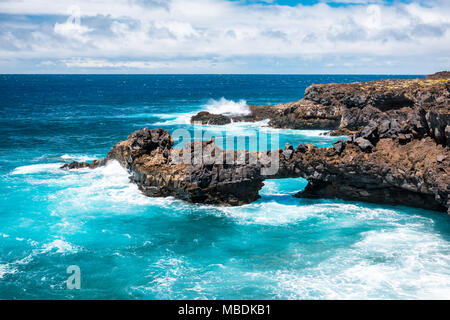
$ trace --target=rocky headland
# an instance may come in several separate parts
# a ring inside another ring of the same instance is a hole
[[[265,179],[302,177],[308,180],[308,186],[295,196],[311,198],[338,198],[387,204],[398,204],[446,212],[450,210],[450,81],[443,72],[426,79],[394,79],[361,83],[312,85],[306,90],[304,100],[273,106],[250,106],[251,114],[247,116],[232,117],[199,113],[192,120],[210,124],[225,124],[234,121],[257,121],[270,118],[270,125],[275,127],[299,129],[327,129],[349,134],[348,139],[335,142],[331,148],[320,148],[310,145],[287,146],[283,149],[261,152],[249,152],[245,150],[222,150],[212,140],[204,142],[198,141],[187,144],[184,149],[173,149],[174,140],[166,130],[145,128],[132,133],[127,139],[116,144],[105,158],[90,164],[76,162],[66,165],[68,169],[102,165],[111,160],[116,160],[130,172],[132,179],[147,196],[171,196],[196,203],[227,205],[241,205],[257,200]],[[275,160],[278,170],[268,175],[266,170],[274,165]]]
[[[192,117],[191,122],[218,125],[241,121],[253,121],[270,120],[268,125],[275,128],[298,129],[320,129],[333,130],[332,134],[338,135],[349,134],[360,130],[372,120],[376,121],[381,119],[394,117],[404,120],[410,113],[426,111],[431,122],[438,121],[444,121],[447,119],[436,119],[436,109],[449,108],[449,86],[450,72],[440,72],[423,79],[394,79],[357,83],[333,84],[318,84],[312,85],[305,90],[304,98],[296,102],[282,103],[275,106],[269,105],[265,106],[249,105],[250,114],[243,116],[234,116],[218,115],[203,111]]]

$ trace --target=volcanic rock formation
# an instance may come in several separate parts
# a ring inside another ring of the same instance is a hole
[[[101,159],[91,164],[70,163],[66,168],[93,167],[104,164],[109,160],[116,160],[131,173],[131,178],[147,196],[171,196],[196,203],[228,205],[242,205],[256,200],[265,179],[303,177],[309,181],[307,187],[296,197],[321,198],[338,198],[387,204],[397,204],[448,212],[450,207],[450,121],[449,117],[450,80],[417,79],[403,80],[389,80],[350,84],[315,85],[308,88],[303,99],[298,102],[279,105],[271,108],[263,106],[251,106],[251,117],[261,119],[271,114],[271,124],[293,128],[329,128],[333,126],[341,131],[354,132],[345,140],[336,141],[331,148],[318,148],[311,144],[294,147],[288,144],[284,149],[261,152],[249,152],[245,150],[222,150],[212,140],[189,143],[182,149],[173,148],[174,141],[166,130],[144,128],[133,133],[124,141],[117,143],[107,155],[107,160]],[[219,122],[225,118],[214,117]],[[209,117],[205,112],[200,117]]]
[[[251,113],[247,116],[223,116],[221,123],[213,121],[218,115],[202,112],[193,117],[191,121],[198,121],[203,124],[226,124],[232,121],[257,121],[269,119],[269,126],[278,128],[301,129],[323,129],[334,130],[335,135],[350,134],[356,132],[373,120],[379,120],[385,118],[398,118],[404,120],[412,113],[426,112],[428,125],[435,131],[435,135],[443,142],[446,134],[445,129],[448,122],[448,113],[450,97],[448,73],[441,72],[424,79],[392,79],[358,83],[336,84],[316,84],[307,88],[303,99],[296,102],[282,103],[275,106],[249,106]]]

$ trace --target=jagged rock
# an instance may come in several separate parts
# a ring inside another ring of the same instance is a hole
[[[387,120],[384,120],[380,121],[379,128],[379,134],[381,137],[385,137],[385,135],[390,129],[390,121],[386,119]]]
[[[446,71],[423,79],[393,79],[347,84],[316,84],[307,88],[303,99],[295,102],[279,104],[275,106],[261,106],[249,105],[250,114],[245,116],[225,116],[219,120],[219,115],[213,115],[202,112],[193,117],[192,121],[199,120],[203,123],[225,124],[231,121],[257,121],[269,119],[269,126],[280,128],[301,129],[323,129],[334,130],[331,135],[348,134],[359,131],[372,121],[390,120],[390,137],[400,131],[399,124],[412,114],[426,113],[426,119],[421,115],[419,116],[416,128],[420,131],[425,131],[439,143],[445,145],[449,145],[450,128],[446,128],[449,122],[450,90],[450,79]],[[379,132],[380,135],[386,134],[387,122],[384,122],[383,126]],[[371,138],[366,139],[374,143]]]
[[[339,154],[340,154],[344,151],[345,147],[345,143],[346,144],[344,140],[340,139],[339,140],[333,143],[333,149]]]
[[[286,143],[285,148],[283,152],[285,159],[288,160],[290,159],[294,151],[293,146],[288,143]]]
[[[450,151],[448,147],[436,144],[431,137],[413,140],[404,145],[398,144],[398,139],[383,138],[378,141],[376,149],[364,150],[359,146],[348,142],[340,153],[331,148],[319,148],[312,145],[300,145],[294,149],[288,144],[285,149],[265,152],[255,152],[223,150],[216,146],[213,140],[189,143],[183,150],[172,149],[172,140],[165,130],[150,130],[146,128],[130,135],[127,140],[115,144],[107,158],[117,160],[132,173],[131,180],[137,184],[144,194],[151,196],[172,196],[193,202],[226,205],[242,205],[256,200],[265,178],[305,177],[310,183],[306,189],[299,197],[312,197],[339,198],[389,204],[400,204],[442,211],[448,210],[450,187],[450,177],[447,172],[450,165]],[[263,156],[278,157],[279,168],[273,175],[267,176],[262,174],[264,168],[272,164],[262,160]],[[177,155],[188,155],[188,163],[173,161]],[[355,141],[365,140],[364,143],[370,144],[369,140],[359,137]],[[167,158],[162,147],[169,148]],[[194,157],[199,157],[199,161],[194,161]],[[257,159],[252,164],[249,159]],[[232,162],[228,161],[230,155]]]
[[[132,166],[139,157],[146,155],[156,155],[150,160],[156,164],[167,162],[168,152],[172,147],[174,143],[173,139],[167,130],[159,129],[155,129],[143,128],[145,129],[138,130],[129,135],[126,142],[119,143],[107,154],[107,159],[114,159],[119,161],[125,168]]]
[[[308,145],[306,144],[300,144],[296,147],[295,151],[301,153],[306,153],[304,152],[308,151]]]
[[[371,143],[375,143],[375,145],[379,138],[378,133],[378,125],[375,121],[371,121],[368,125],[363,128],[360,134],[360,136]]]
[[[89,167],[91,168],[95,168],[99,167],[104,166],[107,164],[108,160],[105,158],[100,158],[102,159],[94,160],[92,161]]]
[[[130,172],[132,179],[147,196],[171,196],[193,202],[226,205],[241,205],[256,200],[265,178],[303,177],[309,181],[307,188],[297,196],[304,197],[338,198],[379,203],[398,204],[448,212],[450,201],[449,97],[448,80],[399,79],[352,84],[315,85],[308,88],[304,99],[296,103],[278,105],[274,107],[250,106],[251,114],[238,120],[269,118],[271,122],[294,127],[306,125],[312,126],[340,119],[340,130],[357,130],[345,141],[338,141],[330,148],[319,148],[311,144],[300,144],[295,149],[289,144],[283,149],[261,152],[223,150],[214,144],[214,140],[189,143],[183,150],[173,149],[173,139],[166,130],[145,128],[129,135],[127,139],[116,144],[108,154],[107,160],[116,160]],[[66,164],[66,168],[76,168],[94,165],[85,163]],[[267,176],[268,170],[275,162],[279,169]]]
[[[411,141],[413,137],[413,135],[411,134],[405,134],[402,133],[398,134],[398,139],[401,144],[404,144]]]
[[[77,169],[89,167],[89,163],[85,162],[80,162],[74,161],[68,164],[65,164],[59,168],[63,169]]]
[[[438,143],[445,145],[450,146],[450,139],[448,139],[448,130],[447,128],[450,123],[450,102],[447,106],[445,111],[443,112],[434,108],[428,112],[427,112],[425,117],[429,130],[430,136],[434,138]]]
[[[374,146],[372,144],[370,141],[361,137],[359,137],[355,139],[356,146],[357,144],[361,150],[365,152],[370,152]]]
[[[300,144],[295,150],[289,143],[284,149],[265,152],[255,152],[223,150],[216,146],[213,140],[188,144],[183,150],[170,149],[169,158],[165,157],[159,147],[141,154],[131,162],[123,162],[131,155],[130,146],[136,145],[133,138],[141,134],[132,134],[128,139],[114,146],[109,156],[120,161],[132,174],[132,181],[136,182],[145,194],[151,196],[172,196],[193,202],[227,205],[241,205],[256,200],[264,178],[304,177],[311,182],[302,194],[297,195],[303,197],[337,197],[350,200],[359,200],[378,203],[401,204],[442,211],[446,211],[449,194],[449,177],[445,171],[450,165],[450,153],[448,148],[437,144],[429,137],[414,139],[404,145],[400,144],[397,138],[380,138],[375,149],[368,140],[361,137],[355,138],[356,144],[338,141],[333,148],[318,148],[312,145]],[[265,177],[262,173],[262,169],[271,164],[260,160],[263,155],[279,157],[279,170],[273,175]],[[175,153],[183,154],[189,152],[189,163],[174,162],[173,157]],[[250,158],[257,159],[256,163],[249,163]],[[200,158],[200,162],[193,161],[196,157]],[[231,154],[232,162],[226,160]]]
[[[118,142],[108,154],[108,158],[117,160],[132,173],[131,180],[137,184],[144,194],[151,196],[174,196],[178,198],[196,203],[203,203],[227,205],[240,205],[254,201],[259,198],[258,190],[263,186],[263,178],[260,173],[260,165],[246,163],[246,158],[242,158],[242,151],[224,151],[216,145],[213,140],[203,142],[198,141],[187,144],[185,148],[180,150],[172,149],[173,140],[166,130],[157,129],[151,130],[147,128],[135,132],[128,137],[126,141]],[[157,144],[151,143],[153,147],[149,148],[136,141],[143,136],[156,138]],[[141,152],[134,148],[139,144],[146,150]],[[233,165],[228,165],[226,161],[227,157],[233,159]],[[169,152],[164,153],[162,147],[167,148]]]
[[[144,128],[144,129],[133,132],[128,139],[128,140],[132,141],[130,148],[134,156],[137,156],[143,154],[148,153],[158,148],[164,150],[172,147],[174,142],[167,130],[159,129],[154,129]]]
[[[433,80],[446,79],[450,79],[450,72],[448,71],[441,71],[431,75],[429,75],[425,78],[428,79]]]
[[[200,112],[191,118],[191,122],[194,123],[200,123],[206,125],[222,125],[231,123],[231,119],[228,117],[224,115],[216,114],[212,114],[208,112],[204,111]]]
[[[69,164],[64,164],[62,167],[61,165],[61,169],[73,169],[88,168],[93,169],[98,167],[103,166],[107,164],[107,160],[106,158],[102,158],[100,159],[94,160],[90,163],[84,162],[80,162],[74,161]]]
[[[338,198],[388,204],[399,204],[441,211],[449,210],[448,202],[450,190],[450,177],[446,171],[450,166],[449,157],[450,153],[449,148],[435,144],[431,138],[427,137],[419,140],[415,139],[404,145],[399,144],[396,139],[385,138],[378,141],[377,148],[368,153],[360,151],[359,147],[349,143],[341,154],[330,154],[323,148],[319,149],[320,153],[315,160],[308,161],[311,168],[303,172],[302,176],[309,180],[310,184],[305,190],[297,195],[298,197],[329,198]],[[441,162],[437,161],[437,155],[444,155]],[[309,157],[304,154],[298,164]],[[319,162],[324,168],[319,170]]]

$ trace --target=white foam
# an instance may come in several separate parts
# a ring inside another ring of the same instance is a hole
[[[196,271],[201,270],[190,267],[188,263],[183,260],[183,257],[177,257],[169,256],[160,259],[151,265],[151,269],[146,277],[146,278],[150,279],[148,283],[140,286],[133,286],[129,289],[133,292],[138,292],[145,295],[149,293],[156,294],[158,298],[169,299],[177,298],[179,299],[186,298],[183,293],[176,290],[175,286],[180,277],[186,276],[187,274],[191,274]]]
[[[263,188],[259,191],[259,195],[264,196],[278,196],[293,195],[304,189],[307,183],[307,180],[300,178],[288,178],[286,179],[269,179],[265,180]]]
[[[268,124],[269,120],[262,120],[264,121],[252,122],[234,122],[224,125],[202,125],[204,137],[207,135],[216,136],[216,143],[221,144],[221,140],[228,140],[232,138],[229,142],[230,144],[234,139],[235,137],[242,138],[241,142],[243,142],[246,137],[257,137],[260,130]],[[242,149],[246,149],[245,145],[242,146],[238,145],[235,147]],[[252,142],[256,143],[257,139]]]
[[[155,206],[167,208],[173,207],[174,203],[178,203],[180,208],[187,205],[180,200],[177,200],[172,197],[148,197],[143,194],[135,183],[130,182],[129,178],[130,174],[116,161],[111,161],[107,165],[93,169],[86,168],[77,170],[70,170],[65,176],[34,182],[37,183],[60,186],[64,188],[57,192],[56,196],[59,200],[58,207],[53,210],[53,215],[62,216],[66,214],[78,214],[82,211],[87,211],[100,208],[113,208],[123,213],[132,215],[137,213],[129,208],[127,205],[150,206]],[[110,214],[111,210],[99,210],[106,214]]]
[[[403,227],[388,231],[379,230],[363,233],[363,239],[349,248],[339,249],[336,254],[324,260],[314,267],[304,269],[299,272],[292,272],[292,270],[280,270],[275,272],[263,273],[259,276],[268,278],[277,283],[276,292],[279,298],[298,299],[440,299],[450,297],[450,257],[442,253],[449,250],[449,244],[437,234],[431,234],[413,229],[409,227]]]
[[[172,197],[148,197],[142,194],[137,185],[129,181],[130,174],[116,161],[111,161],[105,166],[99,167],[94,169],[86,168],[71,170],[60,170],[62,163],[50,164],[41,164],[19,167],[14,170],[11,174],[30,174],[27,178],[27,183],[37,185],[47,185],[62,188],[48,197],[54,200],[58,198],[58,204],[57,208],[52,209],[52,215],[62,216],[75,208],[77,209],[86,210],[93,206],[96,208],[103,207],[113,204],[127,204],[147,206],[150,205],[169,208],[178,203],[180,208],[187,206],[181,200],[177,200]],[[55,174],[44,179],[39,176],[34,177],[33,174],[43,172]],[[134,214],[132,210],[128,214]]]
[[[75,253],[79,251],[79,247],[73,245],[61,239],[57,239],[49,243],[44,245],[42,250],[41,253],[55,252],[56,253]]]
[[[21,166],[14,169],[11,173],[13,175],[22,175],[39,173],[44,172],[56,173],[61,171],[60,167],[65,163],[48,163],[46,164],[36,164],[24,166]]]
[[[255,135],[259,132],[267,134],[274,134],[294,136],[302,137],[315,138],[319,138],[325,141],[333,140],[337,140],[341,138],[345,138],[347,136],[331,136],[326,134],[330,132],[329,130],[301,130],[293,129],[273,128],[269,126],[270,119],[260,120],[262,121],[250,122],[232,122],[228,124],[222,125],[204,125],[207,131],[220,132],[228,132],[233,135],[236,136],[242,135],[249,136]]]
[[[331,131],[328,130],[298,130],[302,135],[312,137],[321,137],[325,138],[330,136],[326,136],[327,133]],[[335,139],[335,137],[332,138]]]
[[[280,188],[276,181],[272,180],[273,181],[266,180],[265,182],[264,180],[264,185],[262,189],[259,192],[260,195],[264,195],[268,196],[273,195],[283,195],[283,193],[279,191]]]
[[[206,111],[207,111],[213,114],[221,114],[229,116],[242,116],[250,114],[250,110],[245,100],[240,100],[237,102],[230,100],[228,100],[223,97],[221,99],[217,100],[212,99],[208,101],[209,102],[205,105]]]
[[[14,274],[18,272],[19,270],[17,266],[20,265],[25,265],[31,262],[35,253],[34,252],[21,259],[15,261],[11,263],[1,264],[0,265],[0,279],[2,279],[5,275],[10,274]]]
[[[164,126],[171,125],[190,124],[192,116],[193,116],[197,113],[196,112],[192,112],[190,113],[186,113],[162,114],[154,115],[166,121],[158,122],[152,124],[152,126],[156,126],[160,125]]]
[[[136,114],[128,114],[118,115],[110,117],[111,118],[117,118],[122,119],[120,118],[127,119],[140,119],[151,118],[157,116],[159,116],[158,115],[151,113],[138,113]]]
[[[2,279],[5,275],[9,274],[13,274],[17,272],[17,268],[12,266],[11,264],[0,264],[0,279]]]
[[[299,136],[303,136],[313,138],[319,138],[325,140],[336,140],[345,136],[330,136],[326,134],[330,132],[330,130],[303,130],[291,129],[273,128],[266,126],[262,126],[259,128],[263,131],[270,132],[276,132],[279,134],[288,135]]]
[[[238,207],[216,207],[215,210],[211,210],[211,214],[216,215],[226,216],[234,220],[238,224],[253,224],[277,226],[295,223],[306,220],[313,217],[320,217],[327,220],[325,209],[320,205],[305,205],[299,206],[282,204],[275,201],[270,202],[254,203]],[[206,205],[204,208],[208,208]]]
[[[76,161],[81,162],[85,162],[95,160],[99,158],[86,155],[79,155],[65,154],[60,157],[60,158],[64,160]]]

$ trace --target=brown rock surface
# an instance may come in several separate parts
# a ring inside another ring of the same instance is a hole
[[[259,168],[257,165],[240,164],[226,165],[212,157],[220,155],[221,159],[225,159],[226,155],[224,151],[215,145],[213,141],[191,143],[185,149],[179,150],[171,149],[173,142],[172,138],[166,130],[159,129],[151,130],[146,128],[132,133],[126,140],[116,144],[108,155],[108,159],[114,159],[131,172],[133,181],[138,184],[143,193],[149,196],[171,196],[196,203],[218,204],[225,205],[240,205],[251,202],[259,198],[258,191],[263,186]],[[181,154],[188,151],[190,152],[188,164],[173,160],[174,153]],[[231,151],[233,159],[237,159],[239,151]],[[196,153],[197,148],[201,153]]]
[[[119,142],[108,155],[108,159],[116,159],[131,172],[133,181],[137,183],[142,191],[148,196],[172,196],[193,202],[226,205],[240,205],[251,202],[259,198],[258,192],[263,185],[263,179],[270,178],[302,177],[310,181],[307,188],[296,196],[318,198],[338,198],[388,204],[399,204],[441,211],[446,211],[449,207],[450,177],[448,171],[450,167],[450,155],[449,148],[438,144],[429,136],[403,143],[395,137],[370,138],[368,132],[382,126],[373,123],[366,133],[368,139],[372,139],[370,151],[350,139],[349,142],[341,141],[332,148],[318,148],[312,145],[300,145],[295,149],[288,144],[284,150],[274,150],[270,152],[224,151],[215,145],[214,141],[190,143],[184,150],[171,149],[172,140],[166,131],[144,129],[131,134],[126,141]],[[279,160],[279,169],[274,175],[266,176],[261,173],[269,164],[262,161],[263,155],[276,156]],[[174,153],[182,154],[190,150],[190,157],[192,164],[177,163],[173,157]],[[140,140],[152,142],[152,148],[134,141],[146,135],[152,135],[162,140],[156,143],[150,138]],[[242,162],[235,162],[241,155],[246,160]],[[228,163],[227,156],[231,154],[234,161]],[[258,160],[252,164],[248,159],[252,157]],[[201,147],[196,155],[195,144]],[[147,151],[140,152],[136,145]],[[195,156],[200,162],[195,163]]]
[[[258,121],[266,119],[270,120],[269,125],[278,128],[303,129],[324,129],[335,130],[335,134],[348,134],[359,130],[373,120],[379,120],[385,118],[397,118],[403,121],[412,113],[426,112],[428,125],[439,142],[445,144],[450,134],[450,127],[448,127],[450,110],[450,80],[443,71],[426,79],[391,79],[358,83],[336,84],[320,84],[312,85],[306,89],[304,98],[296,102],[284,103],[273,106],[250,106],[250,115],[237,117],[223,116],[233,121]],[[219,115],[203,114],[202,123],[206,124]]]
[[[107,160],[116,160],[132,174],[131,178],[147,196],[171,196],[196,203],[228,205],[242,205],[256,200],[265,178],[303,177],[310,182],[305,190],[299,193],[297,197],[322,198],[338,198],[387,204],[398,204],[450,212],[450,120],[449,116],[450,80],[427,80],[423,79],[403,80],[388,80],[349,84],[315,85],[307,88],[304,99],[297,102],[268,107],[262,106],[250,106],[251,115],[240,117],[239,121],[251,119],[259,120],[269,117],[272,125],[291,128],[325,128],[336,125],[342,131],[353,133],[347,140],[334,143],[332,148],[318,148],[312,145],[301,144],[295,148],[287,144],[284,149],[261,152],[222,150],[213,141],[189,143],[183,150],[173,149],[173,139],[166,130],[145,128],[132,133],[127,139],[116,144],[107,156]],[[280,168],[272,176],[264,174],[276,160]],[[65,166],[72,168],[91,166],[92,164],[75,163]],[[94,165],[106,164],[104,158]],[[180,156],[186,160],[181,163]]]
[[[443,79],[450,79],[450,71],[443,71],[430,75],[429,75],[425,78],[434,80]]]
[[[86,162],[80,162],[74,161],[68,164],[63,164],[65,165],[61,166],[61,169],[73,169],[88,168],[93,169],[102,166],[106,165],[107,161],[107,159],[106,158],[102,158],[100,159],[94,160],[90,163]]]

